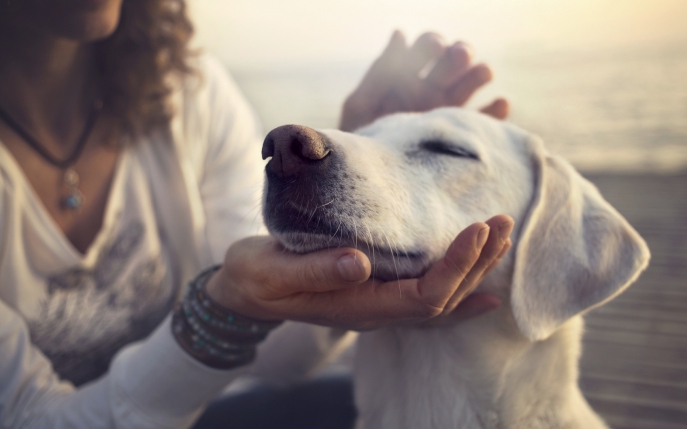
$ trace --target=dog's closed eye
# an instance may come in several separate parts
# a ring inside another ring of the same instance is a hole
[[[420,149],[437,154],[470,159],[479,160],[479,157],[473,152],[454,143],[441,140],[429,140],[419,144]]]

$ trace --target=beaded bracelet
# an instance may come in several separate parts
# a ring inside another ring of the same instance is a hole
[[[266,322],[256,321],[228,310],[217,303],[208,296],[204,289],[207,282],[221,266],[214,266],[205,270],[189,283],[184,299],[175,309],[172,320],[172,326],[175,337],[182,347],[195,358],[209,366],[217,368],[227,369],[247,364],[254,359],[256,351],[256,344],[262,341],[270,331],[281,324],[281,322]]]

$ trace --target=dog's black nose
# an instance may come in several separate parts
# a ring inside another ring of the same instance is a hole
[[[274,129],[266,136],[262,149],[262,159],[273,157],[266,167],[279,177],[283,178],[300,174],[307,170],[311,169],[321,162],[331,151],[328,140],[325,136],[310,128],[298,125],[285,125]]]

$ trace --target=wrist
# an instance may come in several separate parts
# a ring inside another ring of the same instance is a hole
[[[255,358],[256,346],[281,322],[261,322],[237,314],[219,304],[206,291],[211,279],[217,276],[220,267],[216,266],[203,271],[193,280],[189,282],[184,300],[175,309],[172,322],[173,333],[177,341],[184,350],[199,361],[209,366],[220,369],[229,369],[250,363]]]
[[[268,316],[265,311],[261,311],[260,306],[255,304],[256,300],[248,298],[242,291],[242,288],[237,285],[233,276],[228,272],[224,266],[220,266],[216,271],[204,284],[203,291],[212,303],[243,318],[249,319],[259,323],[279,323],[284,320]]]
[[[187,319],[183,316],[183,310],[179,311],[175,310],[172,317],[172,331],[175,339],[182,349],[196,360],[211,368],[220,369],[230,369],[246,365],[254,360],[256,353],[256,348],[254,344],[242,345],[236,343],[236,349],[229,352],[224,351],[210,343],[205,336],[201,336],[193,326],[189,324]],[[233,343],[224,341],[229,344]]]
[[[205,289],[210,298],[211,298],[216,302],[230,309],[231,305],[226,305],[227,301],[225,297],[224,290],[227,288],[222,286],[227,284],[227,282],[223,267],[222,265],[212,275],[207,281],[205,285]]]

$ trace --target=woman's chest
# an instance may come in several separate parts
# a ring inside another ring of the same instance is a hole
[[[61,376],[78,384],[91,380],[105,372],[114,354],[126,344],[146,337],[167,315],[178,298],[183,276],[178,270],[180,257],[169,240],[175,232],[165,220],[174,217],[174,213],[162,213],[154,195],[169,192],[153,185],[143,164],[133,155],[125,153],[115,175],[102,226],[85,254],[79,252],[30,193],[22,192],[22,183],[14,183],[3,190],[6,209],[1,221],[0,276],[0,297],[23,316],[30,330],[33,343],[51,360],[55,369]]]
[[[47,155],[43,155],[12,133],[4,133],[0,126],[0,137],[2,137],[3,155],[13,158],[5,161],[13,163],[23,176],[23,180],[29,185],[36,200],[74,247],[84,254],[101,228],[105,211],[121,148],[115,144],[104,144],[108,139],[97,126],[84,148],[78,152],[78,157],[67,165],[56,165],[52,162],[68,160],[72,148],[40,147]]]

